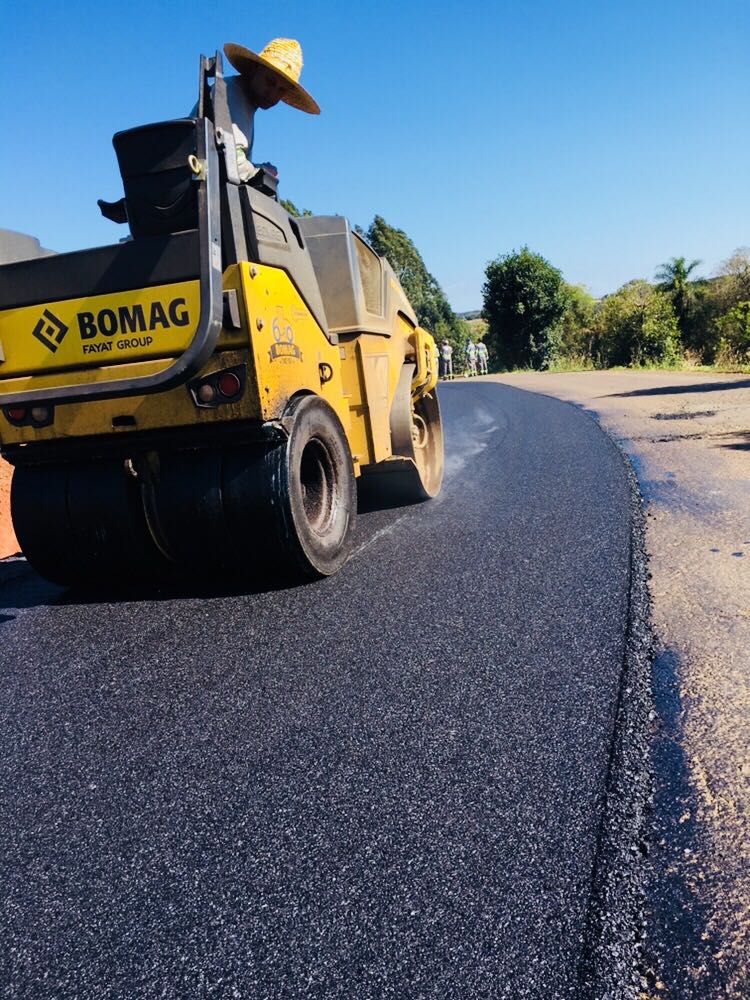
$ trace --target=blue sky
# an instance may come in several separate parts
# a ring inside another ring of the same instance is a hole
[[[458,311],[480,306],[483,269],[491,258],[525,244],[545,255],[571,280],[600,295],[635,277],[651,278],[657,265],[674,254],[702,258],[706,275],[737,246],[749,244],[748,195],[750,180],[750,4],[745,0],[649,0],[526,0],[490,3],[390,0],[369,4],[348,2],[263,4],[215,2],[30,2],[4,7],[2,80],[4,140],[0,162],[1,226],[32,233],[52,249],[65,250],[115,241],[122,230],[99,217],[95,199],[120,197],[119,178],[110,140],[114,130],[185,114],[195,101],[198,56],[232,40],[258,50],[273,36],[297,37],[304,47],[303,83],[323,108],[318,119],[280,105],[256,118],[255,160],[269,159],[281,168],[281,193],[317,213],[340,213],[365,227],[376,212],[409,233]]]

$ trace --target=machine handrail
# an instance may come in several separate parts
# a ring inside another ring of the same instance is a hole
[[[24,390],[6,394],[0,393],[0,403],[3,407],[39,403],[68,403],[148,394],[169,389],[186,382],[202,368],[215,349],[222,327],[223,302],[222,289],[222,254],[219,162],[213,123],[204,116],[196,121],[196,146],[199,171],[193,181],[197,186],[200,312],[194,335],[188,347],[168,367],[157,373],[127,378],[114,378],[95,383]]]

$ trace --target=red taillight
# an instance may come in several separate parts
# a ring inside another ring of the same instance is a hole
[[[25,420],[27,412],[25,407],[9,407],[6,411],[7,416],[11,421],[18,422]]]
[[[241,383],[239,378],[233,372],[224,372],[219,377],[217,381],[217,386],[221,395],[227,398],[230,398],[237,395],[241,388]]]
[[[244,366],[237,366],[233,368],[219,371],[195,380],[188,384],[188,390],[195,404],[200,407],[211,408],[237,402],[245,391],[245,375]]]

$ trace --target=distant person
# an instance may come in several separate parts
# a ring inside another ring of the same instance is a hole
[[[488,349],[482,340],[476,346],[476,354],[479,371],[479,374],[488,374]]]
[[[472,340],[469,340],[466,345],[465,349],[466,361],[466,371],[469,376],[476,376],[477,372],[477,364],[476,347]]]
[[[439,347],[436,341],[434,344],[434,366],[438,373],[438,377],[442,377],[442,361]]]
[[[447,339],[444,339],[441,348],[441,357],[443,365],[443,378],[452,380],[453,376],[452,357],[453,353],[453,349]]]

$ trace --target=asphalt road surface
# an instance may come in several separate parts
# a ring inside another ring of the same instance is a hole
[[[629,488],[621,457],[591,419],[568,405],[489,382],[441,387],[447,438],[447,480],[441,497],[425,505],[362,514],[357,555],[337,578],[295,589],[246,594],[154,595],[138,600],[83,602],[29,574],[0,586],[0,996],[16,998],[372,998],[579,998],[578,979],[627,620]]]

